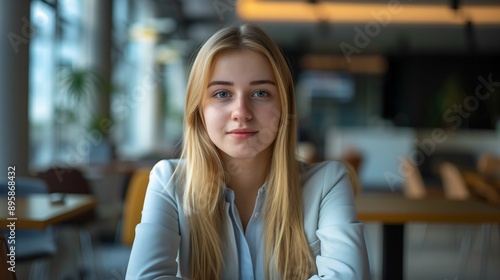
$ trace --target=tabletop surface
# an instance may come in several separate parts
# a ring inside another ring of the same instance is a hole
[[[401,194],[366,194],[360,193],[355,200],[359,220],[364,221],[401,224],[409,222],[464,223],[500,223],[500,208],[494,206],[485,202],[474,200],[451,200],[444,198],[430,198],[412,199],[406,198]]]
[[[97,202],[92,195],[78,194],[65,194],[63,203],[53,203],[50,194],[34,194],[29,196],[16,198],[14,215],[10,215],[7,204],[7,197],[1,197],[0,218],[1,221],[0,228],[6,228],[9,223],[14,222],[17,229],[41,229],[49,225],[54,224],[68,220],[95,207]]]

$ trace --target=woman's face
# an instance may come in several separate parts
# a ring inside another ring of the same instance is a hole
[[[265,56],[256,52],[248,50],[240,51],[229,51],[218,54],[215,58],[209,83],[204,94],[201,107],[207,131],[211,140],[222,153],[223,160],[234,159],[267,159],[271,153],[271,146],[276,138],[279,125],[281,110],[279,94],[272,68],[269,62]]]

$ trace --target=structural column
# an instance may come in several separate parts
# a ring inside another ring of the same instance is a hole
[[[86,55],[82,57],[85,61],[82,61],[83,66],[97,71],[107,84],[111,82],[112,61],[111,60],[112,42],[113,0],[89,0],[84,2],[84,8],[85,12],[84,21],[84,52]],[[97,114],[103,117],[109,117],[110,111],[110,95],[102,91],[98,96],[96,103]]]
[[[32,27],[30,21],[30,7],[31,1],[27,0],[20,1],[10,0],[0,1],[0,95],[1,99],[0,104],[0,178],[7,176],[7,170],[8,166],[15,166],[16,172],[16,176],[25,176],[29,175],[29,133],[28,110],[29,82],[29,42],[35,31]]]

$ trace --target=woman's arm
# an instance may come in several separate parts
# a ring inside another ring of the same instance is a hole
[[[155,165],[151,172],[148,187],[145,198],[141,221],[136,228],[136,233],[128,266],[126,275],[126,279],[182,279],[176,277],[178,269],[178,264],[176,260],[180,245],[179,222],[178,208],[175,193],[175,187],[170,183],[174,167],[173,163],[165,160]]]
[[[311,280],[340,279],[370,279],[370,273],[368,261],[367,250],[365,243],[364,230],[363,224],[358,222],[354,201],[353,192],[349,178],[348,170],[345,165],[339,162],[329,162],[319,171],[313,176],[317,177],[314,184],[322,184],[322,191],[319,206],[318,224],[316,234],[320,241],[320,253],[316,257],[316,262],[318,274],[310,278]]]

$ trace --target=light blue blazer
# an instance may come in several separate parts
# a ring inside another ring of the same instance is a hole
[[[303,207],[305,235],[315,258],[318,274],[309,278],[314,280],[339,279],[369,279],[369,267],[364,235],[363,224],[357,221],[352,189],[347,169],[343,163],[333,161],[304,166],[301,175],[303,187]],[[170,179],[179,160],[163,160],[156,164],[151,173],[140,224],[136,228],[136,234],[125,279],[189,279],[190,241],[188,223],[184,215],[180,193],[181,186]],[[248,223],[246,231],[242,231],[241,222],[234,203],[234,195],[231,189],[225,187],[227,224],[229,235],[224,261],[225,265],[222,279],[232,280],[265,279],[264,248],[262,240],[262,211],[266,188],[265,184],[259,191],[253,215]]]

